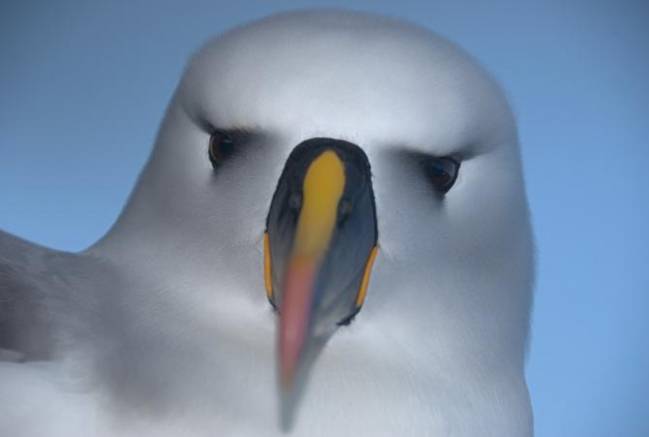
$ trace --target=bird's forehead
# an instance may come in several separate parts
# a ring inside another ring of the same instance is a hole
[[[485,111],[485,105],[502,105],[500,93],[487,76],[469,58],[448,42],[416,27],[365,17],[309,23],[310,16],[301,21],[297,15],[291,20],[263,22],[227,34],[211,43],[195,57],[184,80],[185,103],[194,107],[210,122],[222,126],[249,127],[294,133],[305,137],[319,135],[335,136],[366,142],[380,139],[382,143],[432,141],[449,144],[472,140],[466,136],[478,135],[479,125],[485,123],[484,116],[503,110],[497,107]]]

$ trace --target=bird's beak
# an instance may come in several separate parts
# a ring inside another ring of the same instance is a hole
[[[331,241],[334,228],[336,223],[338,204],[342,196],[345,184],[345,176],[344,165],[334,151],[326,150],[313,161],[308,168],[303,185],[303,202],[297,224],[293,247],[284,277],[283,297],[280,309],[280,321],[279,350],[281,384],[290,386],[305,340],[309,326],[311,308],[313,302],[316,277]]]
[[[369,176],[369,163],[366,169],[352,158],[357,158],[361,164],[367,163],[364,153],[356,146],[338,141],[321,139],[309,148],[295,148],[304,152],[295,159],[290,158],[278,185],[269,214],[266,242],[266,282],[270,300],[278,309],[280,314],[278,344],[279,374],[282,387],[289,391],[307,351],[315,343],[335,330],[337,325],[352,317],[360,308],[364,298],[372,262],[376,253],[376,229],[374,203]],[[359,151],[364,159],[355,156]]]

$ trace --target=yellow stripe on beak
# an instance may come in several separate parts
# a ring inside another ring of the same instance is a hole
[[[378,253],[378,246],[374,246],[371,251],[366,264],[364,271],[360,288],[355,302],[356,308],[360,308],[363,305],[366,295],[372,268],[375,259]]]
[[[338,205],[343,193],[345,184],[345,174],[344,165],[336,153],[328,149],[314,160],[309,167],[304,180],[302,198],[303,203],[298,222],[293,250],[293,256],[305,256],[319,259],[328,247],[336,221]]]

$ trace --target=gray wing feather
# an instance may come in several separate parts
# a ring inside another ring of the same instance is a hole
[[[55,285],[61,273],[57,267],[62,259],[73,258],[77,255],[57,251],[33,244],[4,232],[0,231],[0,350],[0,359],[27,360],[37,360],[49,358],[53,352],[56,334],[52,307],[60,298],[60,286]]]

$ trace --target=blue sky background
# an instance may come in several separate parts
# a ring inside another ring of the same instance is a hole
[[[528,371],[538,437],[573,436],[649,436],[649,345],[649,49],[649,3],[626,1],[400,1],[353,2],[247,1],[176,1],[88,2],[80,1],[1,1],[0,6],[0,228],[49,247],[79,251],[100,237],[115,220],[150,150],[157,126],[189,54],[210,36],[237,24],[275,11],[308,6],[345,6],[405,18],[426,26],[460,44],[482,62],[505,86],[519,120],[527,182],[539,254],[538,279]]]

